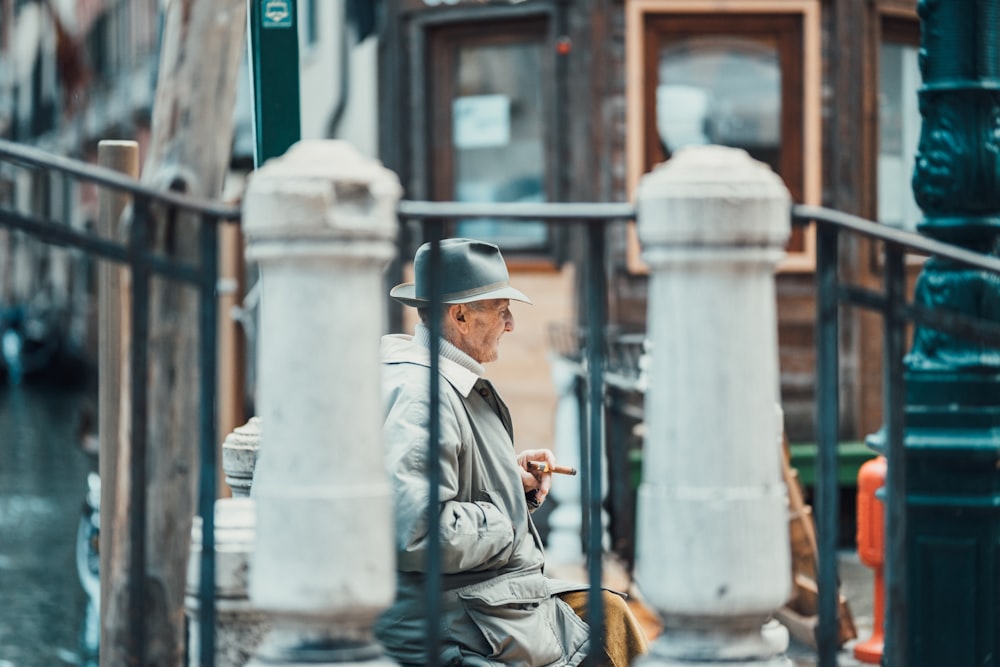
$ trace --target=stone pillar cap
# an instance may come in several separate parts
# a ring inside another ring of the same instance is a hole
[[[714,246],[784,246],[790,232],[790,196],[781,178],[764,163],[753,159],[745,150],[713,145],[681,147],[670,159],[643,176],[637,194],[638,231],[644,245]]]
[[[269,160],[250,175],[243,207],[243,228],[250,241],[273,239],[395,239],[397,228],[396,206],[403,192],[397,176],[375,159],[365,156],[349,143],[338,140],[304,140],[296,143],[283,155]]]

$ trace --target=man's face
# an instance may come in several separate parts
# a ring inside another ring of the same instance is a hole
[[[458,322],[457,339],[453,343],[476,361],[482,364],[497,360],[499,355],[498,350],[499,342],[504,333],[514,329],[514,320],[509,308],[509,299],[493,299],[463,305],[459,312],[462,321]]]

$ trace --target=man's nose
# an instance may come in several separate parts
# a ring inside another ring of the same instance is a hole
[[[514,328],[514,318],[512,314],[508,314],[505,319],[505,323],[504,330],[507,332],[513,332]]]

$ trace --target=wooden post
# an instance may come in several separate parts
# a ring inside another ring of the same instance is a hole
[[[127,540],[145,540],[146,565],[141,619],[120,613],[108,618],[110,641],[101,647],[102,665],[126,665],[138,659],[129,650],[129,637],[141,636],[138,650],[147,665],[181,666],[184,653],[184,600],[186,572],[199,471],[199,430],[198,295],[196,289],[154,277],[150,285],[148,386],[146,515],[145,535],[128,535]],[[192,0],[174,0],[166,5],[157,90],[152,117],[152,138],[141,178],[146,183],[212,199],[219,197],[230,156],[236,84],[246,35],[246,0],[219,0],[209,3]],[[184,261],[198,262],[200,220],[185,213],[168,219],[164,210],[154,208],[148,231],[151,251]],[[126,595],[127,580],[118,578],[109,581],[111,603]]]
[[[113,642],[113,619],[123,613],[122,599],[112,596],[111,581],[125,581],[127,568],[127,546],[128,472],[127,446],[120,446],[120,437],[129,430],[120,418],[129,414],[127,385],[122,385],[123,375],[127,375],[126,360],[128,347],[127,272],[118,265],[106,261],[100,267],[98,303],[99,379],[98,398],[99,470],[102,482],[101,493],[100,559],[101,631],[100,646],[109,648]],[[133,141],[100,141],[98,148],[98,161],[101,165],[137,179],[139,172],[139,145]],[[107,238],[119,240],[123,237],[120,220],[131,198],[119,192],[102,188],[99,192],[98,232]],[[113,650],[101,650],[101,664],[110,666]]]
[[[218,307],[218,387],[217,416],[219,433],[229,433],[246,422],[244,393],[246,353],[243,334],[238,323],[232,318],[232,308],[240,305],[240,300],[244,292],[244,281],[243,240],[240,228],[234,225],[227,225],[219,229],[219,270]],[[221,497],[233,492],[226,483],[224,470],[219,466],[219,486]]]

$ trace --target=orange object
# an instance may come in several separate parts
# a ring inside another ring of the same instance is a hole
[[[884,584],[883,573],[885,546],[884,505],[876,496],[876,492],[885,484],[887,461],[884,456],[879,456],[864,463],[859,470],[858,477],[857,512],[857,532],[856,539],[859,558],[862,563],[874,569],[873,632],[870,638],[855,645],[854,652],[856,659],[866,663],[877,664],[881,662],[884,645]]]

